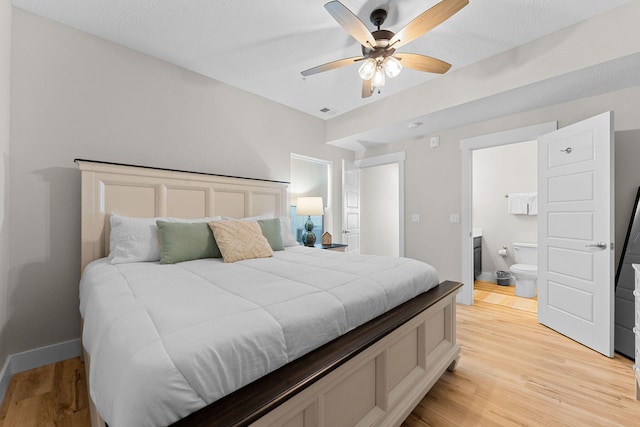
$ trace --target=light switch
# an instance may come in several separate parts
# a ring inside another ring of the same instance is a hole
[[[439,136],[435,136],[430,138],[430,148],[436,148],[440,146],[440,140]]]
[[[412,217],[412,222],[420,222],[420,215],[418,214],[413,214]]]
[[[459,223],[460,221],[460,214],[456,213],[452,213],[451,215],[450,213],[450,222],[453,223]]]

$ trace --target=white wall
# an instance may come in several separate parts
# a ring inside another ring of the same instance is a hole
[[[11,42],[12,10],[10,0],[0,0],[0,367],[4,365],[7,355],[6,334],[8,315],[9,250],[9,226],[8,215],[9,207],[10,143],[10,94]]]
[[[14,8],[12,40],[12,130],[10,218],[12,259],[10,264],[8,353],[14,353],[79,337],[78,299],[80,223],[80,174],[73,162],[73,158],[81,158],[285,181],[289,181],[291,152],[327,160],[339,165],[342,158],[353,159],[353,153],[323,144],[324,124],[321,120],[221,83],[20,10]],[[332,203],[340,210],[341,202],[338,196]],[[333,182],[340,183],[339,168]],[[339,216],[333,228],[341,229]]]
[[[526,242],[535,243],[537,239],[537,216],[508,214],[506,194],[522,192],[537,192],[537,141],[532,141],[477,150],[473,150],[473,199],[472,214],[473,227],[483,228],[482,249],[482,264],[483,280],[487,280],[497,270],[507,270],[515,263],[512,242]],[[498,250],[505,246],[508,248],[508,257],[498,256]]]
[[[573,101],[445,131],[439,134],[441,143],[439,148],[429,148],[429,134],[421,139],[411,139],[366,151],[363,157],[368,157],[406,150],[405,173],[405,238],[406,256],[428,262],[437,267],[441,279],[461,280],[461,224],[448,222],[450,213],[459,213],[461,208],[461,153],[459,145],[461,139],[557,120],[559,128],[609,110],[614,111],[614,125],[617,149],[624,140],[624,154],[618,152],[616,156],[616,182],[625,181],[630,186],[640,186],[640,169],[636,166],[640,158],[640,140],[636,139],[640,128],[640,115],[637,110],[640,103],[640,85],[631,88]],[[623,242],[624,234],[628,224],[628,214],[621,225],[616,214],[616,233],[619,250]],[[623,212],[629,212],[634,201],[626,194],[622,199],[616,198],[616,213],[621,203],[627,204]],[[419,223],[412,223],[408,216],[412,213],[420,213],[423,220]],[[619,191],[616,184],[616,197]]]
[[[361,169],[361,201],[360,248],[362,254],[373,255],[399,256],[399,167],[398,163],[391,163]]]

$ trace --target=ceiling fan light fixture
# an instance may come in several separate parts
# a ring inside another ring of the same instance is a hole
[[[385,72],[382,67],[383,66],[378,65],[373,75],[371,83],[372,86],[378,88],[383,87],[385,84]]]
[[[361,94],[363,98],[369,98],[373,93],[375,88],[380,88],[385,85],[386,77],[393,78],[399,74],[404,67],[419,71],[432,73],[445,74],[452,66],[441,60],[423,55],[410,53],[399,53],[398,49],[429,31],[448,19],[469,4],[469,0],[442,0],[422,13],[412,20],[396,33],[381,28],[387,16],[387,10],[383,8],[376,9],[370,15],[370,21],[378,29],[371,32],[359,17],[338,0],[331,0],[323,6],[340,26],[350,34],[361,46],[362,55],[337,60],[308,69],[301,72],[304,77],[338,68],[362,61],[359,67],[358,72],[363,81]]]
[[[360,77],[364,80],[370,80],[373,76],[376,70],[377,66],[377,62],[372,58],[368,58],[364,60],[358,71]]]
[[[382,63],[382,66],[386,74],[389,78],[393,78],[397,76],[402,70],[402,66],[400,61],[396,58],[392,56],[387,56]]]

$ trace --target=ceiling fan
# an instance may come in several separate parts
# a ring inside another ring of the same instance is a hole
[[[468,0],[443,0],[415,18],[396,34],[388,30],[379,29],[387,17],[387,11],[383,9],[376,9],[370,15],[370,22],[377,27],[376,31],[370,32],[362,21],[352,12],[339,1],[332,1],[324,5],[329,14],[355,39],[362,45],[362,56],[351,57],[334,61],[302,71],[304,77],[335,69],[358,62],[362,62],[358,72],[363,81],[362,94],[363,98],[371,96],[375,88],[379,88],[385,85],[385,74],[391,79],[399,74],[403,66],[420,71],[443,74],[450,69],[451,64],[432,57],[418,54],[397,52],[398,48],[414,40],[437,26],[452,16],[468,4]]]

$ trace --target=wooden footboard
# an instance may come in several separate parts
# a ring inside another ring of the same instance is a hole
[[[173,426],[274,426],[335,427],[361,425],[382,426],[396,426],[401,424],[446,369],[454,370],[461,350],[455,339],[455,314],[456,294],[462,284],[446,281],[435,288],[417,297],[285,366],[177,422]]]

